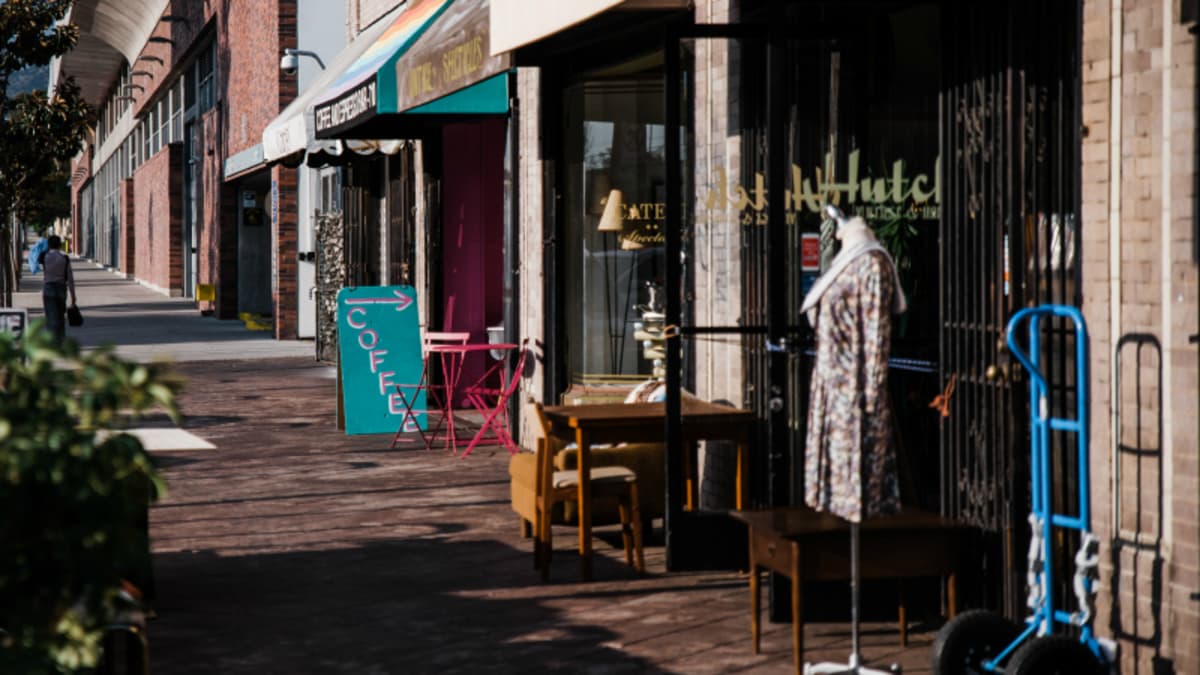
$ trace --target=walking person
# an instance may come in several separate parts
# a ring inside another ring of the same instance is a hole
[[[69,257],[61,250],[62,242],[58,235],[50,235],[47,239],[47,250],[40,255],[40,264],[44,268],[43,289],[43,304],[47,324],[60,345],[65,337],[66,324],[65,319],[68,291],[72,306],[77,304],[75,285]]]

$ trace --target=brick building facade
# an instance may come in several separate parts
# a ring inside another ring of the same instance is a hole
[[[168,295],[200,298],[196,308],[229,320],[245,310],[245,280],[239,289],[239,273],[272,262],[277,264],[253,277],[254,291],[266,293],[265,313],[274,315],[276,338],[296,336],[295,175],[291,169],[271,169],[252,159],[263,129],[296,94],[295,79],[282,75],[277,64],[283,49],[296,46],[296,0],[244,3],[178,0],[149,0],[123,3],[95,0],[76,3],[70,18],[81,26],[81,48],[55,63],[55,71],[107,85],[89,87],[90,102],[101,111],[87,164],[80,163],[90,177],[75,186],[74,238],[81,253]],[[248,179],[266,195],[272,182],[279,186],[280,203],[291,210],[276,210],[260,248],[276,241],[281,250],[246,252],[240,191]],[[117,24],[104,19],[110,15],[122,17]]]
[[[1087,0],[1083,3],[1082,120],[1086,130],[1082,145],[1082,211],[1083,307],[1091,333],[1093,524],[1103,543],[1098,628],[1120,641],[1122,672],[1200,673],[1200,438],[1198,345],[1188,337],[1200,332],[1196,247],[1197,38],[1179,16],[1181,3],[1170,0]]]

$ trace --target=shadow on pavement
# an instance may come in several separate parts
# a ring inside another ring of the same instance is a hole
[[[419,524],[427,533],[415,538],[377,541],[345,548],[232,556],[184,553],[155,554],[159,618],[149,626],[154,672],[185,673],[350,673],[598,671],[608,673],[667,673],[646,660],[622,652],[615,632],[606,627],[605,604],[597,602],[594,623],[569,622],[563,612],[536,598],[493,596],[494,590],[513,589],[532,578],[528,555],[493,541],[458,541],[447,538],[466,527],[458,524]],[[622,566],[599,555],[597,577],[621,577],[625,572]]]

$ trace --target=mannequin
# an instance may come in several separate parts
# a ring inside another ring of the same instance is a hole
[[[850,522],[852,621],[852,653],[848,664],[806,664],[804,673],[882,673],[861,666],[858,625],[859,589],[859,523],[865,518],[889,515],[899,510],[900,498],[887,389],[887,377],[892,315],[905,311],[906,303],[892,259],[862,218],[845,219],[836,207],[826,206],[827,212],[838,225],[836,235],[843,245],[825,273],[816,281],[801,307],[816,332],[817,353],[812,375],[805,462],[805,502],[812,508],[841,517]]]

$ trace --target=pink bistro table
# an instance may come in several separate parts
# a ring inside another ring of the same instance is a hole
[[[455,394],[459,388],[466,358],[469,354],[493,350],[507,352],[517,348],[517,344],[501,343],[474,343],[472,344],[447,344],[431,345],[428,349],[429,358],[439,357],[445,380],[444,411],[448,427],[447,435],[450,451],[457,455],[457,437],[453,413]],[[479,381],[484,382],[498,371],[503,373],[505,359],[501,358],[489,367]]]

